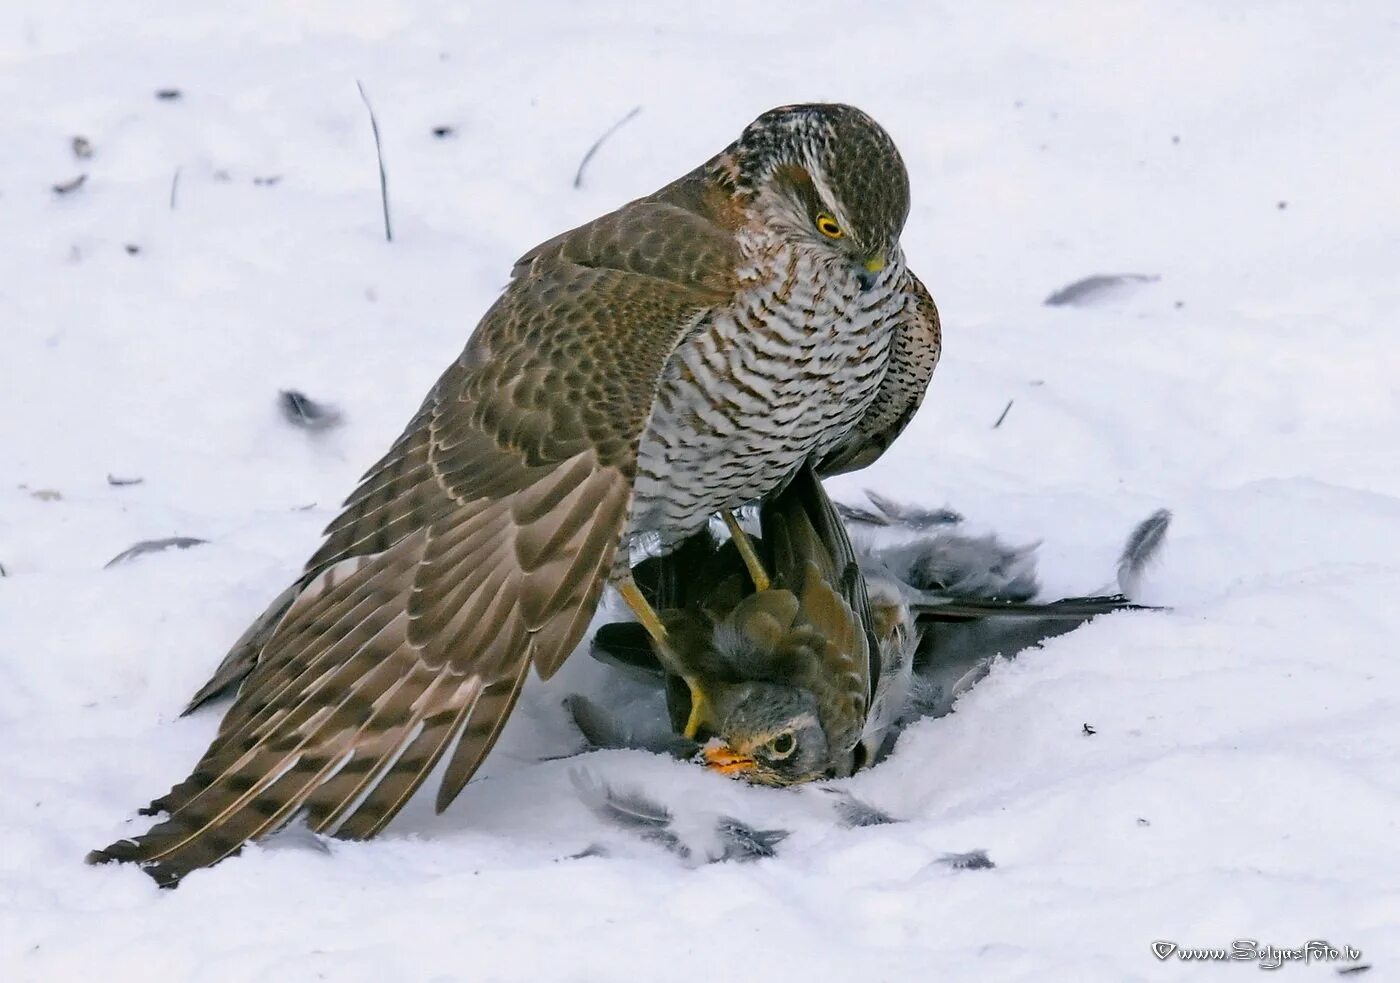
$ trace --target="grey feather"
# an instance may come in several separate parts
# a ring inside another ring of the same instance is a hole
[[[775,829],[764,830],[758,829],[731,817],[721,817],[715,828],[722,847],[722,853],[716,858],[711,858],[711,862],[733,861],[738,862],[749,862],[776,856],[776,846],[790,835],[790,831]]]
[[[313,431],[324,431],[338,426],[343,421],[343,416],[339,410],[332,406],[314,401],[299,391],[291,390],[282,390],[279,394],[279,406],[285,419],[294,426]]]
[[[954,533],[937,533],[930,536],[869,551],[869,555],[885,566],[895,578],[920,591],[936,591],[948,597],[1027,601],[1040,590],[1035,568],[1035,553],[1039,543],[1016,547],[1008,545],[993,535],[971,536]]]
[[[1134,285],[1156,282],[1161,278],[1156,275],[1129,273],[1121,274],[1093,275],[1076,281],[1051,294],[1043,303],[1047,306],[1088,306]]]
[[[1117,581],[1120,593],[1131,598],[1137,593],[1146,568],[1159,557],[1172,516],[1168,509],[1159,509],[1133,529],[1128,538],[1118,562]]]
[[[840,824],[846,828],[856,828],[897,823],[899,821],[886,812],[842,789],[826,787],[822,790],[835,797],[835,808]]]
[[[944,854],[935,861],[957,870],[993,869],[996,865],[988,856],[985,850],[977,849],[969,852]]]
[[[849,522],[883,527],[900,526],[915,530],[920,530],[959,523],[964,520],[961,514],[948,508],[931,509],[899,503],[868,490],[865,493],[872,507],[868,509],[860,506],[852,506],[836,503],[836,509],[843,519]]]
[[[569,776],[584,804],[602,820],[638,836],[644,840],[658,845],[682,859],[688,859],[692,852],[671,829],[673,818],[671,812],[663,805],[637,792],[616,789],[582,769],[572,769]]]
[[[104,565],[104,569],[127,562],[148,553],[164,551],[172,548],[185,549],[209,542],[203,539],[192,537],[177,536],[159,539],[140,541],[115,556]]]

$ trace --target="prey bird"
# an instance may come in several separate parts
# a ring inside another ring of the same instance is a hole
[[[671,548],[719,514],[738,529],[731,510],[769,496],[807,464],[826,475],[861,467],[879,456],[918,409],[941,348],[938,315],[928,291],[906,266],[899,239],[909,210],[909,175],[890,136],[864,112],[839,104],[781,106],[758,117],[724,151],[664,188],[534,248],[517,262],[510,282],[387,454],[366,474],[299,577],[240,638],[190,708],[237,688],[218,734],[190,775],[146,810],[164,817],[146,833],[90,853],[90,862],[134,861],[165,886],[296,819],[329,836],[364,839],[383,829],[441,760],[446,762],[435,805],[446,809],[490,751],[531,670],[548,679],[579,643],[609,582],[617,588],[676,677],[696,683],[672,650],[667,630],[629,575],[631,547],[644,542]],[[690,700],[698,719],[706,714],[701,687]]]
[[[1032,547],[1009,547],[992,536],[971,536],[942,529],[959,518],[925,521],[934,514],[875,500],[880,524],[915,534],[899,542],[855,545],[813,471],[804,468],[781,492],[765,500],[758,514],[759,535],[725,541],[700,533],[668,555],[643,560],[633,577],[667,625],[673,654],[694,682],[684,686],[640,624],[629,620],[602,625],[594,636],[592,653],[603,661],[664,677],[671,724],[680,736],[639,746],[698,758],[712,770],[757,784],[782,786],[847,775],[883,757],[904,725],[921,716],[946,714],[958,696],[986,674],[992,660],[1070,630],[1100,613],[1149,609],[1125,597],[1160,548],[1170,517],[1162,510],[1138,525],[1130,536],[1119,566],[1120,593],[1039,602]],[[566,705],[592,747],[610,746],[617,731],[597,708],[576,695]],[[754,583],[744,552],[751,551],[763,573],[764,587]],[[691,703],[697,691],[703,699],[698,714]]]

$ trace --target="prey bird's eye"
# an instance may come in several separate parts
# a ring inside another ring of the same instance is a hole
[[[795,737],[788,731],[775,736],[770,743],[770,748],[774,757],[785,758],[791,755],[796,747]]]
[[[833,239],[840,239],[846,234],[840,225],[830,213],[822,212],[816,217],[815,224],[818,230],[827,237]]]

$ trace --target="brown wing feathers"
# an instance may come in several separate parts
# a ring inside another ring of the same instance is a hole
[[[580,641],[607,581],[630,507],[632,463],[657,379],[671,350],[714,297],[714,290],[627,273],[625,265],[647,257],[634,242],[626,255],[596,255],[588,267],[536,258],[488,314],[464,356],[445,376],[406,432],[351,496],[298,585],[250,629],[197,700],[244,679],[216,737],[189,778],[151,805],[169,816],[142,836],[113,844],[88,859],[138,861],[163,885],[222,858],[300,815],[315,830],[351,839],[372,836],[394,816],[449,750],[451,754],[436,804],[442,810],[466,784],[500,733],[532,665],[547,678]],[[693,240],[702,260],[717,233],[689,213],[671,208],[666,221],[689,226],[643,244],[672,250],[668,237]]]

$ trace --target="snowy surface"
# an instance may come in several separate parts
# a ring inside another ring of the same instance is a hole
[[[4,0],[0,17],[0,558],[0,970],[3,979],[590,980],[675,978],[791,980],[1157,980],[1256,972],[1154,959],[1149,942],[1355,945],[1376,979],[1400,979],[1400,331],[1399,20],[1393,3],[958,4],[546,5],[352,0],[229,4]],[[558,702],[572,688],[617,690],[601,667],[581,658],[548,687],[533,687],[481,779],[441,818],[420,799],[376,843],[254,849],[165,893],[132,867],[86,868],[83,853],[133,830],[133,810],[185,773],[216,727],[218,712],[177,720],[176,711],[254,614],[293,576],[356,478],[395,435],[527,247],[689,170],[768,106],[818,98],[858,103],[889,127],[905,154],[916,195],[904,247],[944,311],[947,350],[924,410],[884,461],[834,485],[850,501],[865,487],[960,511],[1015,542],[1039,539],[1048,594],[1099,589],[1130,525],[1163,504],[1177,520],[1143,597],[1175,612],[1109,616],[998,668],[946,718],[914,726],[887,764],[844,784],[903,823],[844,830],[826,794],[753,789],[638,751],[541,762],[574,746]],[[609,830],[581,803],[568,774],[582,762],[594,777],[645,791],[699,830],[716,813],[793,832],[770,861],[694,865]],[[317,436],[286,426],[274,406],[279,388],[298,388],[345,411],[345,426]],[[1082,306],[1043,307],[1045,297],[1079,278],[1110,272],[1160,276]],[[363,80],[383,128],[396,240],[383,242],[373,143],[355,80]],[[102,568],[132,542],[178,534],[212,542]],[[598,151],[576,191],[573,171],[595,137],[639,103],[644,108]],[[938,857],[981,847],[996,869],[951,870]],[[1335,966],[1315,964],[1288,977],[1332,978]],[[69,140],[80,133],[95,156],[75,160]],[[564,859],[600,841],[611,856]]]

